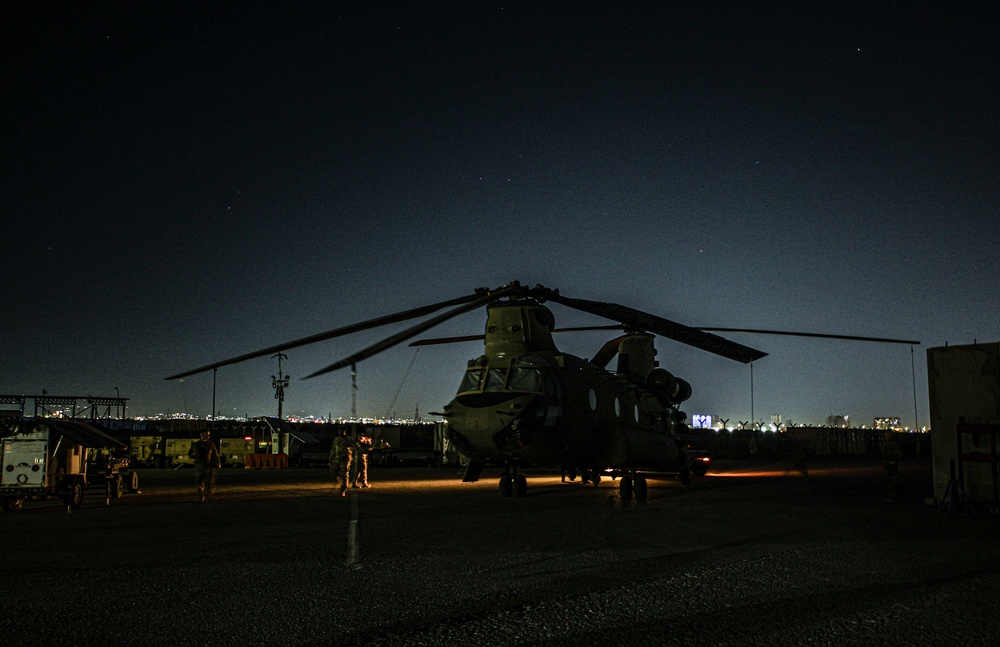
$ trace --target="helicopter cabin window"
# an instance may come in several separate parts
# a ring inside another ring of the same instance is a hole
[[[597,410],[598,401],[596,392],[594,389],[590,389],[588,395],[589,405],[591,410],[596,412]]]
[[[480,389],[480,385],[482,372],[482,368],[475,368],[466,371],[461,384],[458,390],[458,393],[473,391],[477,391]]]

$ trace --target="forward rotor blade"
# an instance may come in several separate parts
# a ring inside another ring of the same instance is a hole
[[[466,303],[481,297],[477,294],[473,294],[454,299],[401,312],[377,318],[328,331],[224,360],[165,378],[167,380],[179,379],[195,374],[298,347],[373,328],[427,315],[440,309]]]
[[[407,345],[410,347],[414,347],[434,345],[475,341],[485,341],[485,335],[472,335],[443,338],[435,338],[418,340]],[[558,328],[552,330],[552,333],[574,332],[600,330],[622,330],[624,326],[618,325],[608,325],[606,326],[590,326],[580,327]]]
[[[743,363],[750,363],[767,355],[767,353],[730,341],[719,336],[622,305],[565,297],[556,293],[546,295],[547,299],[569,307],[620,322],[624,325],[655,334]]]
[[[920,345],[920,341],[905,340],[871,337],[815,333],[788,331],[783,331],[752,329],[728,328],[718,328],[698,327],[699,330],[710,332],[727,332],[759,334],[793,336],[860,341]]]
[[[418,340],[407,345],[410,347],[417,347],[424,346],[477,341],[485,341],[485,335],[470,335],[468,336],[461,336],[442,338],[433,338]]]
[[[350,356],[312,373],[302,379],[310,379],[357,363],[409,339],[454,317],[484,306],[491,302],[515,292],[515,288],[504,288],[484,296],[476,295],[476,299],[407,329],[389,337]]]

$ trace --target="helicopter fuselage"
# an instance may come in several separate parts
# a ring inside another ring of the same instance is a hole
[[[536,303],[521,303],[491,306],[487,325],[486,354],[470,362],[456,397],[444,408],[451,442],[468,458],[481,463],[511,466],[568,466],[591,469],[642,469],[660,471],[680,471],[685,465],[684,450],[669,425],[675,410],[665,398],[633,375],[609,371],[585,359],[557,351],[547,330],[549,311]],[[650,349],[649,368],[653,365]]]

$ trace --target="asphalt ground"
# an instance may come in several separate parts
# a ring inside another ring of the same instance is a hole
[[[107,502],[98,488],[88,490],[81,508],[69,515],[58,501],[28,502],[21,511],[0,514],[0,595],[8,607],[0,617],[0,635],[8,645],[658,645],[999,645],[1000,634],[1000,517],[990,514],[944,513],[924,500],[931,495],[931,472],[927,463],[903,462],[898,503],[886,503],[881,464],[871,459],[813,462],[807,476],[785,463],[717,463],[709,475],[686,487],[673,480],[650,480],[648,502],[621,502],[615,481],[562,483],[558,471],[528,471],[528,496],[519,499],[499,497],[496,470],[474,484],[462,484],[454,468],[371,468],[372,488],[338,496],[324,469],[272,471],[220,470],[215,497],[198,503],[191,469],[140,471],[140,493]]]

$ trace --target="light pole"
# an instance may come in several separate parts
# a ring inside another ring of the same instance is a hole
[[[279,426],[278,433],[278,454],[284,453],[284,435],[281,428],[282,424],[284,392],[284,389],[289,386],[289,375],[283,374],[281,366],[282,359],[287,359],[287,356],[280,352],[271,358],[278,358],[278,376],[272,375],[272,386],[275,390],[275,397],[278,401],[278,422]]]
[[[278,401],[278,419],[281,420],[283,415],[283,411],[284,389],[289,386],[289,375],[283,374],[281,366],[281,360],[288,357],[280,352],[271,358],[278,358],[278,376],[272,375],[272,386],[275,390],[275,397]]]

